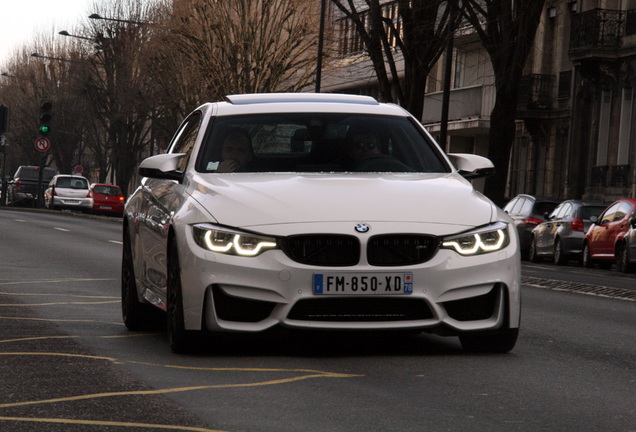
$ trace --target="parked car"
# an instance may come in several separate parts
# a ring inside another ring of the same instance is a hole
[[[45,202],[45,207],[51,209],[73,209],[88,213],[92,212],[93,202],[89,188],[89,182],[85,177],[77,175],[58,174],[52,178],[44,194]]]
[[[530,246],[532,238],[532,231],[540,224],[545,221],[545,215],[550,213],[558,206],[559,201],[548,199],[543,199],[533,196],[525,194],[519,194],[512,199],[505,205],[504,210],[513,220],[519,235],[521,254],[522,258],[527,259],[529,255]]]
[[[98,214],[105,214],[109,215],[122,216],[124,209],[125,198],[119,186],[107,184],[93,183],[90,187],[93,200],[93,213]]]
[[[592,219],[593,224],[585,235],[583,250],[583,267],[590,267],[597,263],[601,268],[609,269],[615,261],[619,271],[627,272],[631,270],[632,256],[632,244],[628,243],[631,239],[626,239],[627,234],[636,222],[636,199],[624,198],[613,203],[597,218]]]
[[[38,166],[19,166],[13,178],[8,182],[7,193],[7,205],[17,205],[32,206],[38,194],[38,184],[41,174],[41,191],[43,191],[56,173],[55,168],[46,167],[42,169]]]
[[[445,155],[422,125],[404,109],[364,96],[329,94],[282,94],[228,95],[225,102],[207,103],[194,110],[180,125],[166,152],[140,162],[141,185],[127,200],[123,223],[122,304],[124,324],[131,330],[145,329],[154,320],[154,307],[166,312],[168,337],[173,351],[188,350],[193,333],[208,332],[261,332],[276,326],[304,329],[381,331],[386,330],[423,331],[459,336],[464,349],[506,352],[514,347],[519,329],[520,305],[520,262],[517,236],[511,219],[483,195],[475,193],[467,177],[478,177],[493,172],[490,160],[474,155]],[[353,158],[363,151],[369,152],[362,160]]]
[[[636,217],[632,217],[629,230],[626,233],[624,237],[624,246],[621,250],[621,254],[618,258],[617,263],[618,270],[627,273],[634,272],[636,269]]]
[[[586,202],[578,200],[566,200],[549,214],[545,215],[546,220],[533,229],[531,242],[528,256],[531,262],[537,262],[543,258],[552,258],[555,264],[564,265],[571,259],[579,259],[583,248],[583,240],[585,233],[592,224],[590,218],[599,216],[607,206],[602,203]]]

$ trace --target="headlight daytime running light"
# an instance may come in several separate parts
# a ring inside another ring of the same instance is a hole
[[[493,252],[503,249],[508,245],[510,240],[506,225],[502,223],[498,223],[477,231],[455,236],[445,238],[442,244],[443,248],[451,249],[462,255],[467,256]]]
[[[200,247],[213,252],[250,257],[256,256],[267,250],[273,249],[278,247],[276,239],[259,235],[232,230],[209,224],[198,224],[193,226],[193,233],[195,241]]]

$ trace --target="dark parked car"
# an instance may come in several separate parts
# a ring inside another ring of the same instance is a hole
[[[7,205],[33,205],[37,195],[37,189],[40,173],[42,173],[41,186],[41,194],[56,173],[56,169],[46,167],[42,170],[39,166],[20,166],[17,170],[12,180],[9,180],[7,192]]]
[[[555,264],[564,265],[572,258],[580,259],[583,246],[583,240],[585,233],[592,224],[590,218],[599,216],[607,206],[602,203],[585,202],[578,200],[567,200],[560,204],[556,209],[546,216],[546,221],[537,226],[532,232],[532,237],[528,256],[530,261],[536,262],[543,258],[552,258]]]
[[[617,263],[619,271],[626,273],[633,272],[636,268],[636,217],[632,217],[630,223],[630,227],[624,237],[624,246],[621,250],[621,254],[618,258]]]
[[[613,203],[597,218],[592,219],[593,224],[585,235],[583,250],[583,267],[591,267],[596,264],[605,269],[611,268],[612,263],[616,262],[618,270],[625,272],[630,270],[629,259],[625,263],[625,253],[629,256],[629,249],[625,252],[627,242],[625,236],[635,222],[636,216],[636,199],[624,198]]]
[[[520,194],[515,197],[506,204],[504,211],[509,214],[512,218],[517,229],[520,241],[521,258],[527,258],[531,242],[532,234],[533,229],[546,220],[544,215],[550,213],[558,206],[559,201],[547,199],[541,199],[530,195]]]

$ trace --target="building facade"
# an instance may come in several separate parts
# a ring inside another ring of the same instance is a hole
[[[636,0],[547,0],[536,36],[533,50],[527,61],[517,107],[517,133],[511,156],[506,193],[509,197],[523,193],[559,199],[578,198],[608,201],[623,197],[636,197],[636,113],[633,88],[636,83]],[[443,145],[447,151],[487,155],[490,118],[495,96],[494,78],[489,57],[475,32],[469,27],[459,27],[455,33],[452,66],[447,140]],[[334,28],[341,41],[340,56],[333,62],[332,69],[324,73],[323,90],[376,95],[374,73],[345,19],[335,16]],[[429,77],[422,121],[433,134],[439,134],[441,118],[446,59],[441,58]],[[386,2],[385,7],[393,7],[394,2]]]

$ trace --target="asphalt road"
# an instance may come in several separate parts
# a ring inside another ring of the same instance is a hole
[[[171,354],[164,333],[129,333],[121,323],[119,299],[120,227],[115,219],[94,219],[59,213],[0,211],[0,431],[269,431],[595,431],[636,432],[636,300],[630,297],[636,276],[573,268],[554,270],[550,265],[524,266],[522,331],[517,347],[507,355],[476,355],[463,353],[457,340],[423,335],[340,334],[276,332],[255,336],[228,335],[201,342],[199,349],[191,355]]]

